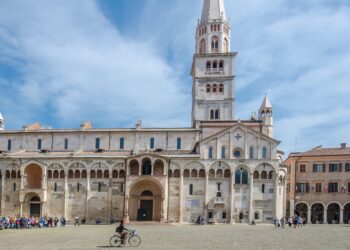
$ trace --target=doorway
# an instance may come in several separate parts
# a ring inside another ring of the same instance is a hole
[[[34,197],[30,200],[30,217],[40,217],[41,215],[41,205],[40,198],[36,196]]]
[[[153,219],[153,200],[141,200],[140,203],[140,208],[138,211],[138,221],[152,221]]]

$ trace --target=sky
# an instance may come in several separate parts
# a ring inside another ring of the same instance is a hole
[[[6,129],[19,129],[23,126],[36,122],[56,128],[76,128],[84,121],[91,120],[95,127],[134,127],[135,121],[142,120],[145,127],[191,127],[191,80],[190,71],[195,45],[195,30],[198,19],[201,15],[202,0],[51,0],[0,0],[0,111],[6,119]],[[338,147],[341,142],[350,142],[350,24],[350,0],[225,0],[227,14],[232,25],[231,49],[238,52],[235,69],[236,98],[235,119],[249,119],[252,112],[257,112],[266,92],[272,102],[274,113],[274,137],[281,141],[280,148],[286,152],[307,150],[320,145],[327,147]]]

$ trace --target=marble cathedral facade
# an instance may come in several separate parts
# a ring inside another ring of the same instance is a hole
[[[4,119],[0,114],[0,215],[5,216],[64,216],[72,220],[76,215],[92,223],[99,217],[106,223],[124,218],[129,221],[190,222],[201,216],[224,223],[269,222],[276,216],[280,218],[284,215],[286,170],[281,166],[281,153],[277,148],[280,142],[273,138],[273,108],[266,95],[257,116],[253,115],[250,120],[235,120],[234,115],[235,86],[234,81],[234,63],[237,53],[231,52],[230,45],[231,28],[225,12],[224,0],[204,0],[203,12],[196,31],[196,51],[193,57],[192,74],[192,126],[188,128],[166,128],[162,129],[144,128],[140,121],[131,129],[95,129],[90,122],[83,124],[77,129],[51,129],[35,124],[25,127],[21,130],[4,130]]]

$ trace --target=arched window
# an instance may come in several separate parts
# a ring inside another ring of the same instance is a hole
[[[5,174],[5,179],[10,179],[11,175],[10,171],[7,170]]]
[[[217,61],[213,61],[213,69],[217,69],[218,68],[218,64]]]
[[[223,177],[223,173],[222,169],[218,169],[217,172],[217,176],[218,178],[222,178]]]
[[[117,179],[118,177],[118,171],[117,170],[113,170],[112,173],[112,177],[113,179]]]
[[[213,87],[212,92],[215,93],[217,92],[217,84],[214,84]]]
[[[206,92],[209,93],[211,92],[211,88],[210,84],[207,84],[206,87]]]
[[[254,177],[252,178],[256,179],[259,179],[259,172],[257,171],[254,172]]]
[[[254,159],[254,147],[252,146],[250,146],[249,151],[249,159]]]
[[[212,39],[211,43],[212,51],[213,52],[218,52],[219,44],[218,36],[217,38],[215,35]]]
[[[203,169],[199,170],[199,176],[200,178],[204,178],[205,176],[205,171],[206,170]]]
[[[214,114],[214,110],[210,110],[210,118],[212,121],[215,117]]]
[[[80,172],[81,171],[77,170],[75,172],[74,178],[79,179],[80,177]]]
[[[96,138],[95,141],[95,149],[100,149],[100,138]]]
[[[231,176],[231,171],[228,169],[227,168],[224,172],[224,177],[226,178],[230,178]]]
[[[177,138],[177,150],[180,150],[182,147],[181,143],[182,144],[181,138]]]
[[[175,178],[179,178],[180,176],[180,170],[176,169],[175,171],[174,169],[173,177]]]
[[[54,179],[58,179],[59,178],[59,174],[58,170],[55,170],[53,173],[53,177]]]
[[[93,179],[97,178],[96,177],[96,173],[95,170],[91,170],[90,174],[90,178]]]
[[[191,177],[190,176],[190,171],[187,169],[185,169],[183,173],[183,176],[187,178]]]
[[[216,110],[215,113],[215,119],[219,119],[219,110]]]
[[[267,179],[267,172],[266,171],[262,171],[261,175],[261,179]]]
[[[119,141],[120,146],[119,144],[120,147],[118,147],[122,150],[123,150],[125,145],[124,146],[125,142],[125,140],[122,136],[122,138],[120,138],[120,143]]]
[[[152,138],[150,138],[150,149],[154,149],[155,147],[155,140],[152,136]]]
[[[109,170],[105,170],[103,176],[103,178],[108,179],[109,177]]]
[[[152,173],[152,165],[151,160],[147,158],[148,159],[144,159],[142,162],[142,175],[151,175]]]
[[[206,69],[210,70],[211,68],[211,61],[207,61],[206,64]]]
[[[52,177],[52,171],[50,170],[48,170],[48,174],[47,175],[50,180]]]
[[[193,195],[193,184],[190,184],[189,187],[189,195]]]
[[[206,52],[206,43],[205,39],[202,39],[200,43],[200,54],[205,54]]]
[[[61,179],[65,178],[65,174],[64,170],[61,170],[60,173],[60,177]]]
[[[241,170],[237,169],[235,172],[235,184],[241,184]]]
[[[172,170],[170,168],[168,171],[168,177],[171,178],[173,177]]]
[[[68,173],[68,178],[71,178],[69,179],[73,178],[74,174],[73,170],[69,170]]]
[[[273,171],[270,171],[268,175],[268,179],[273,179]]]
[[[221,69],[221,71],[224,67],[224,61],[222,60],[220,60],[219,65],[219,69]]]
[[[248,172],[245,170],[243,170],[242,173],[242,184],[248,184]]]
[[[19,178],[21,178],[21,173],[19,169],[17,172],[17,178],[21,179]]]
[[[213,158],[213,148],[211,147],[209,147],[208,154],[208,158],[211,159]]]
[[[219,87],[219,92],[222,93],[224,92],[224,84],[220,84]]]
[[[225,159],[226,157],[226,147],[224,146],[222,146],[221,151],[221,159]]]
[[[86,170],[82,170],[81,178],[86,179],[87,177],[87,171]]]
[[[229,51],[228,41],[227,38],[224,38],[223,45],[223,51],[224,53],[228,53]]]
[[[11,172],[11,179],[16,179],[16,172],[17,171],[13,170]]]
[[[102,170],[98,170],[97,173],[97,178],[100,179],[102,178]]]
[[[125,171],[124,170],[120,170],[119,175],[120,180],[121,179],[125,178]]]
[[[198,176],[198,171],[196,169],[192,169],[191,173],[191,177],[193,178],[197,178]]]
[[[215,178],[215,170],[214,169],[210,169],[209,172],[209,177],[211,178]]]

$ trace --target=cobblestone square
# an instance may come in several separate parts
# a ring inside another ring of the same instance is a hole
[[[276,229],[270,225],[259,225],[255,226],[239,225],[192,226],[190,225],[166,226],[150,225],[136,225],[127,227],[129,228],[136,229],[142,240],[142,245],[136,249],[157,249],[161,250],[168,249],[328,249],[350,249],[350,241],[349,239],[350,227],[346,225],[339,225],[333,226],[327,225],[307,226],[302,228],[292,229],[294,228]],[[65,228],[42,229],[20,230],[6,230],[0,231],[0,249],[14,249],[18,250],[23,249],[36,250],[43,249],[47,250],[52,249],[114,249],[109,246],[109,239],[113,234],[115,226],[83,226],[75,228],[72,225]],[[132,247],[124,247],[128,250]]]

